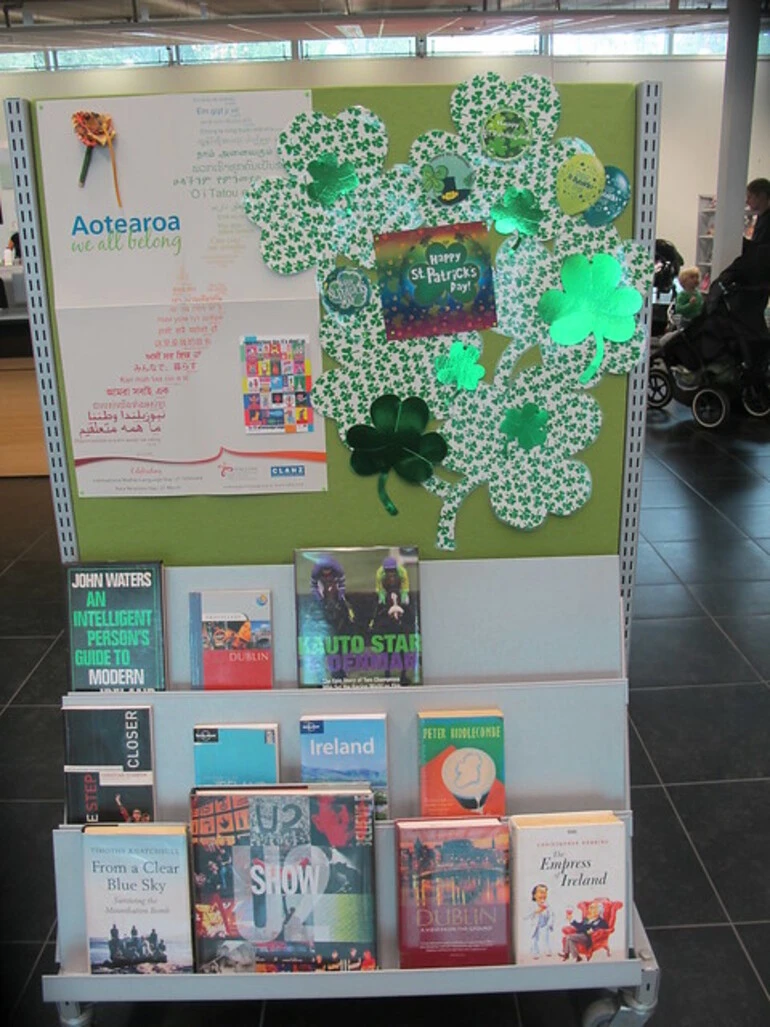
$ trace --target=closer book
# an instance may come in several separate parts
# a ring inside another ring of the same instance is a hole
[[[474,816],[464,819],[396,820],[399,884],[399,935],[400,965],[402,969],[506,964],[510,962],[509,831],[508,824],[496,818]]]
[[[420,780],[420,811],[423,816],[466,816],[470,812],[496,816],[505,815],[504,728],[503,713],[498,709],[427,711],[418,713]]]
[[[385,820],[389,817],[388,792],[387,718],[385,713],[371,714],[309,715],[300,717],[301,778],[303,782],[367,782],[373,790],[376,820]]]
[[[278,781],[279,771],[278,723],[217,724],[196,725],[193,730],[193,748],[196,786],[221,786],[274,784]]]
[[[147,563],[118,563],[69,565],[66,570],[71,684],[73,690],[162,690],[166,688],[162,581],[163,569],[159,562]]]
[[[149,706],[84,706],[63,708],[65,736],[65,763],[64,767],[67,822],[75,824],[123,821],[144,822],[154,820],[154,765],[152,719],[153,709]]]
[[[191,922],[189,863],[187,828],[181,824],[126,824],[90,826],[83,828],[83,861],[90,971],[94,974],[120,973],[143,974],[190,973],[194,971]]]
[[[198,971],[207,973],[366,970],[376,967],[376,941],[373,880],[373,798],[370,789],[286,787],[256,789],[195,789],[191,796],[191,812],[196,948]]]
[[[322,687],[418,685],[422,683],[419,564],[417,550],[412,547],[372,547],[295,551],[295,585],[297,616],[298,679],[301,686]]]
[[[538,815],[520,815],[511,817],[513,873],[514,945],[515,962],[524,964],[626,959],[628,954],[627,863],[627,828],[622,819],[607,811]]]
[[[271,689],[273,681],[273,648],[271,594],[268,589],[257,588],[252,590],[212,590],[191,592],[189,596],[191,686],[207,690]]]

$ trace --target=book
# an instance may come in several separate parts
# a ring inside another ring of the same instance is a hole
[[[162,690],[166,688],[162,580],[162,563],[71,564],[66,570],[71,685],[73,690]]]
[[[274,784],[278,781],[279,771],[278,723],[246,723],[242,724],[221,724],[195,725],[193,732],[194,746],[195,786],[216,786]]]
[[[521,964],[575,962],[594,959],[619,960],[627,958],[627,834],[625,822],[610,811],[514,816],[510,818],[512,836],[514,942],[515,961]]]
[[[93,707],[64,707],[66,820],[70,824],[124,821],[145,822],[154,820],[154,770],[152,724],[152,706],[111,706]]]
[[[133,973],[138,974],[193,972],[188,835],[184,824],[124,824],[87,826],[83,830],[83,857],[87,931],[91,974]]]
[[[396,820],[399,884],[399,935],[400,965],[402,969],[506,964],[510,962],[510,897],[508,824],[496,818],[474,816],[465,818],[410,820]]]
[[[418,685],[422,684],[419,569],[418,553],[415,547],[353,547],[319,550],[295,550],[295,588],[297,611],[298,678],[300,686],[321,687]]]
[[[420,811],[423,816],[467,816],[469,812],[497,816],[505,815],[504,732],[503,713],[498,709],[423,711],[418,714],[420,781]]]
[[[196,954],[198,971],[213,973],[375,969],[376,961],[373,879],[373,798],[371,790],[341,787],[331,790],[288,786],[256,789],[192,790],[191,809]]]
[[[273,682],[273,652],[271,594],[267,589],[248,590],[212,590],[191,592],[189,596],[191,684],[193,688],[212,689],[269,689]]]
[[[374,793],[375,820],[388,820],[388,795],[387,718],[385,713],[368,714],[310,715],[300,717],[301,778],[304,783],[367,781]]]

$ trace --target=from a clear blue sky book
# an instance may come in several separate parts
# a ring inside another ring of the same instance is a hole
[[[387,720],[385,712],[376,714],[310,715],[300,717],[301,771],[302,781],[312,783],[365,781],[369,782],[375,797],[375,819],[381,820],[388,819],[388,783]]]
[[[193,730],[193,743],[196,787],[217,786],[275,784],[279,778],[278,723],[215,724],[196,725]]]
[[[161,974],[194,972],[193,958],[187,826],[182,824],[87,825],[83,830],[83,863],[90,970],[92,974]]]

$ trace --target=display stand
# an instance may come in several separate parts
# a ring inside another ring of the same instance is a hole
[[[312,712],[388,712],[392,811],[397,818],[418,813],[416,712],[464,703],[499,706],[505,717],[507,807],[510,813],[606,808],[622,812],[630,808],[627,722],[626,650],[637,540],[645,414],[646,366],[629,375],[622,511],[617,556],[422,562],[425,685],[418,689],[298,690],[285,684],[293,678],[293,603],[288,566],[167,568],[170,691],[140,696],[154,708],[157,806],[161,819],[186,819],[192,777],[192,725],[217,719],[235,722],[267,717],[280,723],[283,780],[298,775],[299,717]],[[88,972],[80,828],[65,826],[54,832],[60,973],[43,978],[44,1000],[58,1003],[62,1025],[88,1025],[91,1002],[216,1001],[339,998],[612,988],[613,994],[588,1006],[582,1027],[605,1027],[647,1023],[655,1009],[659,971],[638,914],[632,915],[627,960],[552,966],[507,966],[420,970],[398,970],[395,838],[392,821],[375,827],[378,944],[381,969],[366,974],[93,976]],[[272,692],[207,694],[172,689],[185,683],[184,598],[190,587],[234,587],[254,574],[276,593],[277,686]],[[23,100],[7,100],[6,113],[27,267],[33,340],[43,403],[61,549],[65,562],[78,558],[60,411],[36,197],[28,111]],[[660,89],[650,82],[638,88],[636,237],[653,248]],[[64,706],[123,704],[126,696],[113,693],[73,693],[64,697]],[[589,766],[576,766],[570,758],[577,738],[601,738]],[[473,597],[471,620],[461,626],[454,598],[461,586]],[[550,742],[544,759],[544,729]]]

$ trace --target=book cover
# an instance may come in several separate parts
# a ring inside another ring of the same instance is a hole
[[[192,687],[209,690],[269,689],[273,682],[273,654],[271,594],[267,589],[248,590],[212,590],[191,592],[189,598],[190,620],[190,658]]]
[[[516,963],[529,964],[539,962],[552,963],[626,959],[628,952],[627,927],[627,830],[623,821],[610,812],[513,816],[511,820],[513,867],[514,951]]]
[[[295,588],[297,611],[298,677],[300,686],[321,687],[418,685],[422,683],[418,553],[414,547],[372,547],[295,551]]]
[[[154,820],[154,773],[152,727],[152,708],[148,706],[108,706],[102,707],[67,707],[63,709],[65,734],[65,769],[66,821],[73,824],[123,821],[145,822]]]
[[[502,817],[505,813],[504,735],[503,713],[498,709],[425,711],[418,714],[420,779],[420,811],[423,816],[467,816],[469,812]]]
[[[374,793],[375,820],[388,820],[388,795],[387,720],[386,713],[376,714],[357,714],[302,716],[300,722],[301,775],[303,783],[367,781]]]
[[[83,836],[83,860],[85,883],[86,916],[91,974],[115,974],[192,973],[193,969],[188,840],[186,825],[178,824],[85,826]]]
[[[218,786],[274,784],[278,781],[279,769],[278,727],[276,723],[221,724],[195,725],[193,732],[193,743],[196,786]]]
[[[191,809],[196,950],[198,971],[207,973],[367,970],[377,966],[373,884],[373,798],[370,790],[317,790],[309,787],[192,792]]]
[[[396,822],[399,877],[399,931],[400,965],[402,969],[506,964],[510,962],[509,839],[508,824],[495,818],[473,816],[463,819],[402,820]]]
[[[71,685],[73,690],[162,690],[166,688],[162,585],[162,564],[154,563],[120,563],[71,565],[66,568]]]

